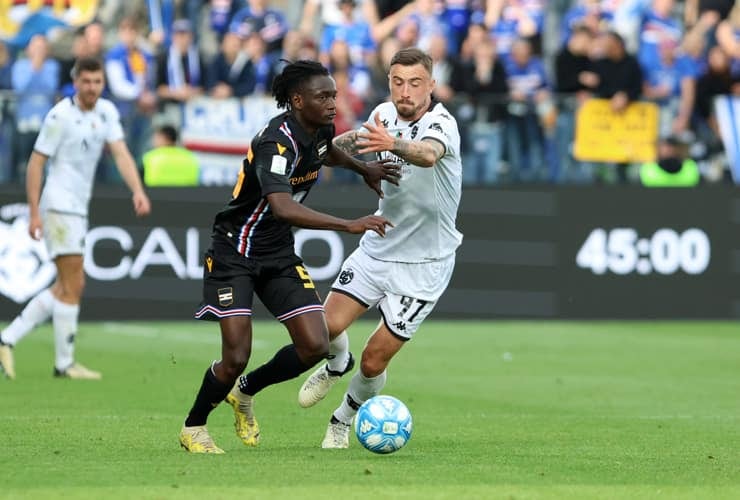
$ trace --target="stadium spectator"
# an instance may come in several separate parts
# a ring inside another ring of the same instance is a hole
[[[471,122],[464,136],[467,154],[464,158],[463,179],[464,185],[492,185],[497,183],[503,146],[503,124],[506,114],[505,100],[508,93],[505,70],[501,61],[497,56],[493,40],[486,37],[474,47],[473,58],[461,67],[454,82],[455,89],[466,94],[472,109]]]
[[[495,42],[494,38],[489,34],[488,30],[484,24],[475,23],[470,25],[465,38],[462,42],[458,57],[461,64],[469,64],[473,62],[475,58],[476,47],[481,44],[485,43],[489,40]]]
[[[531,43],[528,39],[520,38],[513,43],[510,54],[503,61],[506,74],[510,101],[507,107],[506,132],[506,148],[513,181],[531,181],[544,180],[547,173],[543,169],[545,165],[545,135],[540,118],[539,110],[551,100],[550,86],[542,60],[538,57],[533,55]]]
[[[460,154],[460,137],[455,120],[443,104],[433,102],[431,96],[434,83],[431,57],[414,48],[399,51],[392,61],[389,82],[391,101],[381,104],[373,110],[362,131],[352,131],[336,138],[335,145],[351,154],[375,153],[387,158],[400,158],[404,163],[404,173],[398,188],[389,189],[379,205],[378,213],[393,219],[396,226],[381,239],[369,231],[363,235],[358,248],[347,258],[324,304],[330,339],[328,362],[319,366],[302,385],[298,397],[300,406],[309,407],[324,398],[333,384],[354,366],[346,330],[371,307],[378,307],[383,318],[368,339],[363,350],[359,369],[352,378],[339,406],[331,415],[321,447],[339,449],[349,447],[350,426],[360,405],[384,389],[387,366],[432,311],[449,283],[455,263],[455,251],[463,239],[455,224],[461,191],[462,164]],[[432,192],[444,195],[429,196]]]
[[[12,94],[12,71],[13,59],[7,46],[4,42],[0,40],[0,184],[12,181],[15,175],[15,161],[13,157],[14,151],[15,122],[13,114],[13,105],[14,98]]]
[[[325,65],[329,65],[329,51],[336,40],[344,41],[347,45],[352,66],[358,68],[369,68],[376,45],[372,37],[369,24],[361,18],[355,17],[355,0],[339,0],[339,8],[342,14],[341,23],[325,26],[322,33],[319,49],[319,60]]]
[[[220,49],[208,66],[207,75],[207,84],[208,94],[212,97],[220,99],[232,97],[245,97],[253,92],[256,84],[253,68],[249,55],[243,47],[243,41],[239,34],[234,32],[228,32],[222,37]]]
[[[373,63],[370,68],[371,91],[365,100],[367,109],[371,109],[376,105],[387,100],[388,96],[388,76],[390,68],[390,63],[396,52],[401,49],[401,44],[397,38],[393,37],[388,37],[380,43]]]
[[[608,31],[598,36],[595,46],[596,59],[593,68],[598,77],[598,82],[594,92],[595,97],[609,99],[612,111],[616,113],[623,113],[630,104],[640,98],[642,89],[642,71],[636,58],[626,52],[624,39],[616,31]],[[627,183],[628,164],[618,164],[615,171],[617,180],[622,183]],[[605,171],[607,180],[613,177],[610,171]]]
[[[372,215],[349,221],[306,208],[302,203],[317,178],[322,164],[341,165],[362,175],[370,187],[380,194],[381,179],[390,179],[397,184],[398,166],[379,162],[363,163],[349,156],[341,148],[333,147],[336,86],[325,67],[314,61],[299,61],[287,65],[275,79],[272,88],[278,107],[288,109],[273,118],[253,139],[229,205],[215,216],[210,249],[206,253],[202,304],[195,318],[220,321],[222,341],[221,358],[207,369],[194,403],[180,432],[179,443],[190,453],[224,453],[214,442],[205,427],[209,413],[224,399],[234,408],[237,434],[246,445],[256,446],[260,438],[258,425],[252,410],[252,397],[267,386],[297,377],[327,356],[328,334],[322,305],[300,257],[295,254],[292,227],[339,230],[355,234],[374,231],[383,236],[388,222],[384,217]],[[254,293],[288,331],[293,342],[279,350],[270,361],[240,377],[250,357],[252,341],[252,304]]]
[[[452,85],[453,77],[460,69],[457,59],[449,56],[447,49],[448,39],[445,35],[439,34],[430,36],[429,47],[427,51],[433,62],[433,78],[435,82],[435,86],[433,92],[433,97],[437,100],[449,106],[455,95],[455,90]]]
[[[522,38],[530,40],[533,53],[539,53],[541,49],[541,33],[544,22],[545,0],[486,0],[486,6],[484,24],[489,28],[491,36],[495,39],[498,54],[504,58],[508,56],[515,41]]]
[[[150,30],[147,38],[157,52],[164,50],[170,46],[172,38],[172,30],[176,15],[176,0],[146,0],[147,14]]]
[[[659,64],[661,57],[661,44],[668,44],[679,45],[683,36],[683,31],[679,21],[674,15],[675,0],[652,0],[652,6],[643,17],[639,35],[639,48],[637,54],[638,60],[643,70]]]
[[[675,187],[694,187],[698,185],[701,179],[699,168],[696,162],[688,156],[687,147],[675,136],[669,136],[660,140],[658,144],[658,161],[643,163],[640,167],[640,181],[643,186],[652,188]]]
[[[354,66],[351,60],[349,47],[346,42],[339,40],[335,40],[330,49],[328,65],[331,71],[346,71],[349,77],[349,82],[350,86],[356,94],[365,100],[367,100],[371,94],[371,79],[369,67],[363,66]]]
[[[593,33],[599,33],[608,21],[608,15],[602,8],[602,0],[577,0],[565,13],[560,20],[560,45],[561,47],[567,44],[574,30],[580,27],[588,28]]]
[[[734,76],[740,76],[740,3],[736,2],[727,19],[719,23],[716,30],[716,36],[718,44],[730,58],[731,62],[731,71]]]
[[[0,332],[0,363],[5,373],[12,379],[15,375],[12,348],[36,326],[51,318],[53,322],[55,349],[54,376],[75,379],[101,379],[101,373],[89,369],[74,361],[74,343],[84,282],[83,260],[85,235],[88,225],[88,209],[96,167],[106,144],[110,147],[122,176],[133,194],[132,200],[135,213],[142,217],[150,212],[150,203],[141,183],[137,169],[125,142],[117,111],[113,103],[100,97],[104,87],[103,65],[98,59],[79,59],[74,68],[75,95],[56,104],[46,116],[40,133],[28,160],[26,188],[30,213],[29,235],[37,240],[43,236],[50,256],[54,261],[58,274],[53,285],[37,294],[7,328]],[[42,188],[45,167],[48,162],[46,180]]]
[[[283,45],[280,60],[275,63],[273,67],[278,74],[288,63],[285,61],[310,60],[318,60],[318,51],[315,40],[310,35],[306,35],[298,30],[289,30],[283,40]]]
[[[335,133],[339,135],[350,130],[357,128],[360,124],[358,121],[360,116],[365,110],[365,101],[351,88],[349,74],[347,68],[342,69],[335,69],[331,74],[335,81],[337,89],[335,127]],[[323,180],[341,183],[357,183],[357,176],[345,169],[330,169],[321,173],[324,175]]]
[[[141,39],[136,19],[132,17],[123,17],[119,23],[117,32],[119,42],[109,50],[105,59],[105,73],[111,99],[118,108],[127,142],[135,160],[140,161],[141,157],[149,147],[151,132],[151,118],[157,106],[157,97],[154,91],[155,77],[155,59]],[[114,172],[108,172],[106,177],[109,181]]]
[[[260,33],[255,31],[248,35],[244,41],[245,51],[249,57],[250,71],[254,80],[254,85],[252,93],[261,95],[269,92],[275,73],[275,61],[267,51],[267,45]]]
[[[144,169],[144,182],[146,186],[155,187],[172,187],[197,186],[199,182],[199,165],[198,160],[194,153],[178,145],[178,131],[171,125],[162,125],[156,129],[152,139],[153,148],[144,154],[142,161]]]
[[[441,16],[435,0],[413,0],[412,8],[400,22],[399,29],[403,26],[404,29],[412,30],[411,25],[415,25],[417,31],[415,46],[424,51],[428,50],[430,46],[432,36],[437,35],[449,36],[449,30]]]
[[[610,99],[613,112],[623,112],[630,103],[640,98],[642,89],[642,71],[635,57],[627,53],[623,39],[617,32],[609,31],[600,35],[597,40],[598,54],[593,66],[593,70],[599,78],[595,90],[595,97]]]
[[[558,179],[563,182],[586,183],[592,181],[593,171],[592,166],[576,160],[572,155],[575,130],[575,119],[578,108],[592,95],[592,90],[598,85],[598,76],[593,71],[592,62],[589,56],[589,51],[595,39],[590,28],[584,25],[575,27],[563,48],[557,53],[555,63],[555,84],[557,92],[558,112],[555,137],[557,160],[560,164]]]
[[[16,163],[14,168],[19,174],[23,172],[24,163],[31,153],[45,116],[54,104],[59,87],[59,63],[49,55],[48,41],[44,35],[37,34],[31,37],[30,41],[25,50],[25,55],[14,62],[11,68],[12,88],[16,96],[15,119],[16,123],[15,150],[14,156]]]
[[[165,113],[169,115],[172,123],[179,123],[180,105],[194,97],[202,94],[205,81],[204,63],[198,48],[194,43],[191,22],[185,19],[178,19],[173,25],[173,36],[172,43],[168,51],[160,55],[157,60],[157,94],[165,103]]]
[[[436,7],[441,11],[439,14],[446,29],[448,53],[451,56],[458,56],[462,43],[466,37],[473,15],[473,2],[469,0],[441,0],[441,6]]]
[[[689,133],[690,120],[692,116],[696,90],[696,71],[691,60],[679,51],[678,47],[672,40],[666,40],[659,46],[659,59],[655,65],[643,69],[643,98],[656,103],[659,107],[659,135],[663,137],[673,134],[684,134]]]
[[[272,59],[277,59],[282,49],[283,39],[290,28],[286,18],[280,10],[269,7],[269,0],[247,0],[247,5],[235,13],[229,25],[229,30],[234,31],[246,38],[253,32],[258,32],[267,45],[267,53]]]
[[[342,26],[345,22],[345,9],[347,8],[342,6],[343,0],[306,0],[303,7],[299,29],[304,35],[311,36],[322,33],[328,28]],[[374,26],[378,24],[380,20],[377,9],[375,0],[350,0],[353,11],[352,18],[364,21],[368,26]],[[315,31],[318,26],[319,30]]]
[[[720,134],[713,107],[714,98],[719,95],[726,95],[731,94],[740,95],[740,76],[733,77],[730,65],[730,59],[720,46],[714,46],[709,51],[707,72],[698,79],[697,86],[696,114],[698,119],[696,128],[697,134],[711,151],[722,147],[719,140]]]
[[[736,1],[734,0],[684,0],[684,22],[686,27],[691,27],[697,24],[704,17],[709,15],[716,20],[715,23],[727,18]]]

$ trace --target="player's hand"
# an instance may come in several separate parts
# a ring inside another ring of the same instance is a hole
[[[387,226],[394,227],[392,223],[382,216],[370,215],[351,221],[347,228],[348,233],[357,234],[361,234],[368,230],[372,230],[384,238]]]
[[[134,193],[132,200],[134,208],[136,215],[140,217],[145,216],[149,214],[151,210],[151,204],[149,198],[143,191]]]
[[[40,240],[43,234],[42,229],[42,223],[40,215],[31,215],[29,223],[29,234],[33,240]]]
[[[376,152],[390,151],[393,149],[395,140],[388,132],[382,124],[379,117],[379,112],[374,115],[374,125],[369,122],[365,122],[363,126],[366,131],[361,131],[357,133],[357,144],[359,148],[358,154],[362,154]]]
[[[390,159],[384,159],[377,161],[370,161],[365,163],[365,172],[363,176],[365,183],[379,195],[382,199],[384,195],[381,187],[381,180],[385,180],[395,185],[398,185],[401,172],[401,165]]]

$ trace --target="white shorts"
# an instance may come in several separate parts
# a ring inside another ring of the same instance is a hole
[[[440,260],[422,263],[406,263],[382,261],[372,258],[359,247],[344,262],[340,273],[332,285],[332,291],[347,295],[367,307],[377,306],[387,327],[394,335],[403,340],[409,340],[432,310],[449,283],[454,269],[455,258],[454,254]]]
[[[51,259],[64,255],[84,255],[84,242],[88,227],[88,219],[84,216],[64,213],[49,210],[42,212],[43,234],[44,240]]]

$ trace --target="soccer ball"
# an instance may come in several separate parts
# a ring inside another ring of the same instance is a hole
[[[404,403],[394,397],[385,395],[380,395],[371,398],[363,403],[359,409],[355,419],[355,433],[360,443],[367,449],[375,453],[384,454],[392,453],[403,447],[411,437],[412,429],[412,416]]]

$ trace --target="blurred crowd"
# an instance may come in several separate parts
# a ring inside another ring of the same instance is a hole
[[[618,112],[637,100],[654,102],[659,108],[660,153],[695,160],[704,182],[731,182],[712,102],[716,95],[740,94],[740,5],[730,0],[215,0],[138,0],[130,2],[102,1],[95,21],[79,28],[34,34],[22,48],[0,42],[0,92],[3,98],[0,135],[0,182],[22,182],[25,165],[45,114],[57,100],[73,93],[70,70],[76,56],[99,56],[105,63],[108,97],[118,105],[132,154],[139,160],[149,150],[156,122],[180,125],[181,104],[199,95],[218,99],[270,94],[271,79],[286,60],[317,59],[329,68],[339,89],[336,124],[338,133],[358,126],[376,104],[387,98],[387,74],[390,57],[400,48],[417,45],[434,59],[435,98],[445,103],[458,119],[464,140],[464,181],[468,186],[526,182],[559,183],[639,183],[639,165],[585,163],[572,157],[576,110],[591,97],[607,98]],[[338,168],[326,182],[354,182]],[[101,168],[100,182],[116,182],[111,169]]]

